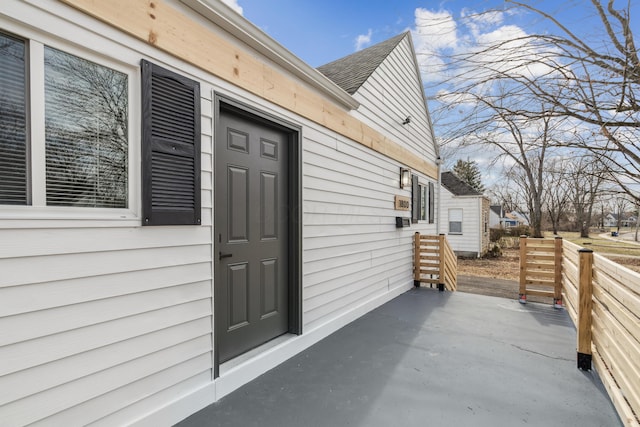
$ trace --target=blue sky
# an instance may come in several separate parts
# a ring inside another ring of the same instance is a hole
[[[510,7],[502,0],[446,0],[439,2],[423,0],[227,0],[225,2],[241,8],[244,16],[284,46],[310,65],[316,67],[354,52],[359,48],[363,48],[389,38],[407,30],[416,30],[417,9],[422,9],[432,13],[447,13],[458,19],[462,13],[482,12],[488,9],[504,10]],[[580,18],[580,1],[576,0],[555,1],[549,0],[532,0],[531,3],[551,12],[556,16],[564,16],[574,20]],[[544,25],[539,18],[532,15],[504,13],[502,25],[514,25],[529,33],[534,29],[543,29]]]
[[[437,136],[446,133],[446,127],[439,120],[433,96],[448,92],[444,80],[455,82],[455,71],[450,63],[445,63],[446,54],[484,51],[482,46],[509,41],[534,56],[538,54],[535,49],[521,42],[527,34],[556,31],[556,27],[536,14],[521,9],[514,9],[511,4],[503,0],[443,0],[438,2],[426,0],[223,0],[289,50],[314,68],[385,40],[407,30],[411,31]],[[602,44],[602,27],[589,0],[520,0],[552,15],[593,46],[598,47]],[[486,186],[498,179],[500,174],[492,162],[496,155],[483,146],[458,148],[456,144],[442,148],[446,167],[451,167],[457,158],[469,158],[476,160],[485,173],[483,180]],[[632,5],[632,11],[638,11],[640,0],[615,0],[616,7],[626,7],[629,1]],[[534,77],[547,73],[547,69],[526,65],[521,66]],[[457,73],[466,80],[473,79],[473,75]]]

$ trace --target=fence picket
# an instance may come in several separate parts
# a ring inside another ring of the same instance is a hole
[[[640,426],[640,330],[640,274],[628,269],[577,245],[558,239],[533,239],[522,236],[520,242],[520,301],[526,303],[526,296],[549,292],[554,299],[554,305],[563,304],[576,327],[578,369],[591,369],[592,362],[597,370],[619,415],[625,426]],[[538,288],[553,287],[553,291],[542,291]],[[553,250],[553,255],[544,251]]]
[[[421,283],[436,284],[440,290],[448,289],[454,291],[457,289],[457,258],[454,253],[444,235],[435,236],[421,235],[418,231],[414,235],[414,286],[419,287]]]

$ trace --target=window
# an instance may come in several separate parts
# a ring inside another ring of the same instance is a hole
[[[28,201],[27,174],[27,148],[26,109],[25,101],[26,95],[25,45],[23,41],[18,40],[0,33],[0,95],[0,148],[0,204],[26,205]]]
[[[127,207],[128,100],[127,76],[119,72],[46,46],[44,51],[45,75],[46,202],[49,206],[73,206],[123,208]]]
[[[420,185],[419,187],[420,191],[420,205],[419,220],[427,220],[428,218],[428,187],[424,185]]]
[[[106,208],[127,208],[129,204],[129,118],[130,74],[33,41],[26,41],[0,33],[0,170],[0,205],[19,205]]]
[[[457,209],[449,209],[449,234],[462,234],[462,230],[463,210],[455,208]]]
[[[418,184],[417,176],[413,183],[415,190],[412,188],[413,202],[414,205],[412,215],[416,222],[420,220],[428,221],[430,224],[434,223],[435,218],[434,213],[434,186],[432,182],[427,185]]]

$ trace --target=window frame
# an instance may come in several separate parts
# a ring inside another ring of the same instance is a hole
[[[20,27],[14,28],[3,21],[0,32],[24,41],[26,62],[25,73],[27,90],[25,95],[27,131],[27,186],[28,190],[27,205],[0,205],[0,220],[102,220],[124,222],[139,225],[140,213],[140,114],[140,71],[139,67],[73,44],[52,36],[46,36],[35,30]],[[46,159],[45,120],[45,69],[44,56],[45,46],[53,48],[125,74],[127,78],[128,102],[127,195],[127,208],[113,208],[74,206],[51,206],[46,204]]]
[[[418,198],[419,202],[418,215],[418,220],[426,222],[429,220],[429,185],[421,182],[420,181],[418,185],[419,189],[419,193]]]
[[[464,212],[463,208],[449,208],[448,211],[448,217],[447,215],[448,223],[448,234],[451,235],[463,235]],[[453,210],[454,211],[459,211],[460,213],[460,221],[452,221],[451,219]],[[459,223],[460,225],[460,231],[451,231],[451,227],[452,223]]]

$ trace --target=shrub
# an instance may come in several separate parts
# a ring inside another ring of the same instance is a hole
[[[506,236],[502,238],[501,238],[499,242],[499,244],[501,248],[510,249],[519,249],[519,244],[520,240],[519,236]]]
[[[493,258],[497,258],[501,256],[502,256],[502,250],[499,244],[495,243],[489,250],[486,254],[486,257]]]
[[[493,242],[499,242],[507,233],[506,229],[502,228],[491,228],[490,231],[490,241]]]
[[[529,226],[524,225],[520,225],[518,226],[509,228],[509,235],[511,236],[518,237],[524,235],[529,236],[531,235],[531,231]]]

